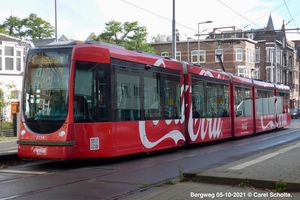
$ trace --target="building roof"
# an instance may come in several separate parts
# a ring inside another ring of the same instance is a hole
[[[2,41],[7,41],[18,42],[19,46],[32,47],[35,45],[30,41],[24,40],[22,40],[18,38],[7,35],[0,33],[0,43],[2,43]]]

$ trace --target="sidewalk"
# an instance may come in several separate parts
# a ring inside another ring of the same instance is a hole
[[[154,199],[160,199],[164,200],[173,199],[243,199],[251,200],[258,199],[262,199],[266,200],[271,199],[300,199],[300,140],[296,142],[264,151],[252,156],[204,171],[189,172],[184,174],[190,181],[183,182],[179,182],[174,185],[168,185],[164,184],[158,187],[153,187],[149,189],[140,191],[120,199],[139,199],[143,200]],[[276,192],[275,187],[276,182],[279,188],[287,184],[286,189],[282,192]]]

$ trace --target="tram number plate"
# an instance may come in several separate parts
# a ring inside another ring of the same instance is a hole
[[[99,150],[99,137],[93,137],[95,138],[90,138],[90,150]]]

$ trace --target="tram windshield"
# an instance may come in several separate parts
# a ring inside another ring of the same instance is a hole
[[[27,66],[24,77],[23,100],[23,107],[22,105],[24,119],[28,126],[30,128],[34,131],[40,133],[51,132],[57,130],[65,120],[67,115],[67,98],[69,87],[68,88],[70,70],[71,54],[72,48],[53,48],[47,49],[33,49],[29,51],[27,58]],[[46,127],[48,123],[50,127]]]

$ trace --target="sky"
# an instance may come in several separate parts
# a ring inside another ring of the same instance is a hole
[[[275,30],[281,29],[283,23],[286,24],[286,29],[300,28],[300,0],[188,0],[175,0],[175,6],[172,0],[73,0],[0,0],[0,25],[4,22],[6,18],[12,15],[21,19],[26,18],[32,13],[45,20],[55,27],[55,1],[57,6],[57,34],[58,38],[63,35],[71,39],[81,40],[85,40],[92,32],[98,35],[105,30],[105,23],[113,20],[123,23],[137,21],[139,25],[147,27],[148,39],[161,35],[172,36],[172,23],[175,19],[175,29],[177,29],[180,35],[180,40],[185,40],[189,37],[197,39],[198,28],[200,34],[205,34],[212,31],[214,28],[227,27],[235,27],[243,30],[258,29],[266,27],[270,14],[272,17]],[[289,40],[300,40],[300,31],[292,30],[288,30],[286,35]],[[211,23],[201,23],[207,21],[214,21]],[[226,30],[227,28],[221,29]]]

